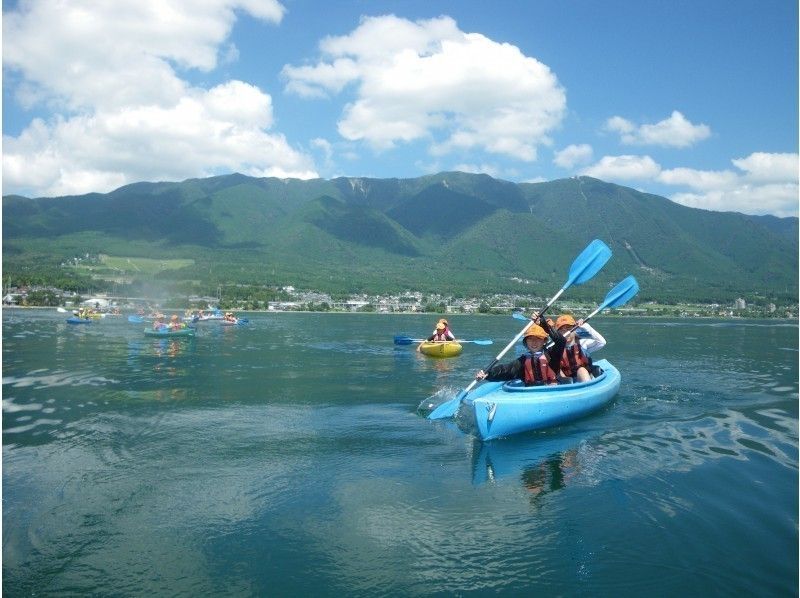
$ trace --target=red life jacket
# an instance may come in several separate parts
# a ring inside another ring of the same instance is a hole
[[[560,368],[564,374],[573,377],[577,376],[577,370],[581,367],[591,370],[591,360],[583,351],[579,342],[575,342],[571,347],[565,347],[560,363]]]
[[[448,334],[449,331],[445,329],[441,334],[437,332],[434,333],[433,337],[433,341],[438,342],[451,340]]]
[[[549,384],[557,382],[557,376],[550,367],[546,356],[543,352],[537,358],[526,354],[524,362],[524,375],[523,379],[525,386],[542,385]]]

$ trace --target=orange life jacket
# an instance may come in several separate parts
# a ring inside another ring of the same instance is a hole
[[[542,385],[549,384],[557,382],[557,377],[549,365],[547,357],[543,352],[538,357],[526,355],[524,362],[524,375],[523,379],[525,386]]]
[[[565,347],[560,363],[560,368],[564,374],[573,377],[577,376],[577,370],[581,367],[591,370],[591,359],[583,352],[580,343],[576,342],[570,347]]]

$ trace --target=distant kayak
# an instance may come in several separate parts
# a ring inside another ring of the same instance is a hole
[[[195,329],[186,327],[176,330],[162,329],[164,330],[145,329],[144,332],[145,336],[166,338],[167,337],[193,337],[195,333]]]
[[[608,404],[619,390],[621,379],[619,371],[606,360],[598,360],[595,364],[601,372],[596,378],[583,383],[543,386],[526,386],[519,380],[507,382],[485,382],[463,399],[457,421],[462,430],[475,435],[482,440],[487,440],[533,430],[551,427],[578,419]]]
[[[443,358],[458,356],[462,351],[462,345],[456,341],[443,341],[437,342],[429,341],[425,341],[421,343],[420,342],[419,351],[428,356]]]
[[[75,317],[71,317],[66,320],[68,324],[88,324],[93,322],[93,320],[91,319],[86,319]]]

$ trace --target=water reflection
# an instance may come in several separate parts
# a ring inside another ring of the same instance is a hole
[[[472,448],[472,484],[497,483],[502,480],[522,480],[524,486],[537,495],[563,487],[564,480],[574,475],[578,461],[578,452],[581,448],[586,449],[600,434],[599,432],[582,430],[571,432],[563,430],[557,431],[547,431],[489,442],[474,440]],[[562,470],[560,474],[555,469]]]
[[[548,494],[563,488],[574,478],[578,470],[578,449],[571,449],[564,453],[553,455],[537,465],[532,465],[522,469],[521,480],[524,486],[531,494],[531,499],[534,503]]]

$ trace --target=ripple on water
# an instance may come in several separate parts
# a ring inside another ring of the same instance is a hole
[[[2,381],[4,386],[9,385],[15,388],[33,387],[34,388],[49,388],[63,386],[102,386],[110,384],[119,384],[118,380],[97,375],[89,371],[56,371],[51,374],[45,375],[32,375],[32,372],[25,376],[17,377],[12,376],[4,377]],[[48,370],[38,370],[36,371],[43,372]]]

